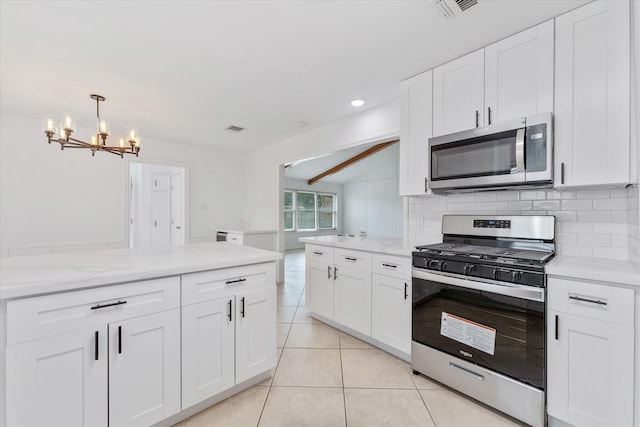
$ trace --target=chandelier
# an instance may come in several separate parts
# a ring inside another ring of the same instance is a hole
[[[128,128],[127,137],[119,137],[117,146],[111,146],[107,145],[107,138],[110,133],[106,121],[100,118],[99,105],[101,101],[105,101],[106,97],[91,93],[90,98],[96,100],[97,128],[96,133],[91,135],[90,142],[86,142],[76,139],[71,136],[75,130],[75,124],[70,114],[65,114],[61,123],[56,128],[56,119],[53,117],[47,117],[45,121],[44,132],[47,137],[49,145],[52,141],[59,142],[62,151],[65,148],[81,148],[90,149],[93,157],[97,151],[105,151],[119,156],[123,158],[125,154],[133,154],[137,157],[140,150],[140,138],[135,127]]]

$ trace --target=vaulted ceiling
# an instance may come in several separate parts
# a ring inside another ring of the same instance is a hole
[[[400,82],[406,78],[586,3],[582,0],[480,0],[476,6],[452,18],[443,18],[433,0],[324,1],[0,1],[0,111],[40,118],[65,111],[73,112],[78,125],[95,126],[95,107],[88,94],[99,93],[108,98],[100,111],[115,130],[136,124],[143,137],[209,145],[241,151],[252,150],[398,98]],[[348,104],[354,98],[364,99],[366,104],[358,109]],[[239,134],[225,130],[230,124],[246,128]]]

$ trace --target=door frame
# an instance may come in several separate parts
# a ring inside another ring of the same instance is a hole
[[[125,183],[126,187],[125,194],[126,199],[125,208],[125,222],[126,220],[125,232],[126,236],[125,241],[128,248],[132,248],[132,240],[133,236],[132,231],[133,198],[131,178],[131,174],[132,164],[137,164],[151,166],[177,167],[184,169],[184,178],[182,183],[183,187],[183,198],[182,202],[183,208],[183,220],[184,244],[190,244],[190,171],[188,163],[176,162],[168,162],[168,161],[140,159],[126,159],[125,178]]]

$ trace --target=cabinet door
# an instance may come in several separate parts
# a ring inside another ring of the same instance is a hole
[[[411,316],[412,312],[411,299],[411,280],[395,278],[378,274],[372,274],[372,329],[371,334],[373,338],[399,350],[410,355],[411,349]]]
[[[630,144],[629,139],[630,34],[629,1],[596,1],[556,18],[555,97],[555,186],[576,186],[623,184],[630,182],[629,169]]]
[[[366,335],[371,335],[371,270],[363,271],[360,269],[340,266],[335,268],[334,273],[335,284],[334,313],[334,320],[341,324]]]
[[[275,368],[276,364],[276,288],[273,286],[265,289],[249,292],[239,292],[236,296],[236,383],[240,383],[267,370]]]
[[[633,408],[634,332],[632,327],[549,310],[548,315],[548,340],[547,406],[548,414],[577,426],[633,426]],[[557,317],[557,340],[556,337],[556,315]]]
[[[228,297],[187,306],[182,308],[182,409],[186,408],[232,387],[235,383],[235,334],[234,297]]]
[[[480,126],[484,126],[484,50],[482,49],[433,69],[433,136],[437,136],[474,128]]]
[[[62,426],[66,427],[85,426],[107,426],[107,329],[106,325],[7,347],[6,396],[8,426]]]
[[[433,71],[429,71],[402,82],[401,97],[401,128],[399,162],[400,160],[399,191],[401,196],[428,194],[427,180],[429,176],[429,164],[428,139],[432,136],[433,124]]]
[[[167,311],[109,324],[109,422],[111,426],[149,426],[180,411],[180,309]]]
[[[553,111],[553,86],[554,22],[551,20],[484,48],[485,50],[485,124],[489,125],[498,122],[546,112]]]
[[[333,265],[323,262],[312,260],[307,255],[305,268],[306,288],[306,304],[309,310],[330,319],[334,318],[334,293],[333,270]]]

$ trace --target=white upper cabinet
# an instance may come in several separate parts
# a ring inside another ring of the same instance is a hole
[[[484,125],[484,50],[481,49],[433,69],[433,136],[437,136],[456,132]]]
[[[629,1],[596,1],[556,18],[555,101],[555,186],[621,185],[630,182],[629,163],[630,136],[629,132],[630,108],[630,32]]]
[[[399,160],[400,164],[399,186],[400,184],[400,196],[421,195],[431,193],[427,186],[427,181],[429,174],[428,139],[432,136],[433,124],[433,97],[432,86],[433,72],[430,70],[402,82],[401,95],[402,120],[401,127]]]
[[[485,125],[549,111],[553,111],[553,70],[554,22],[551,20],[488,46],[485,49]]]
[[[546,22],[438,67],[433,70],[433,136],[437,136],[488,125],[498,122],[553,110],[553,52],[554,34],[553,21]]]

